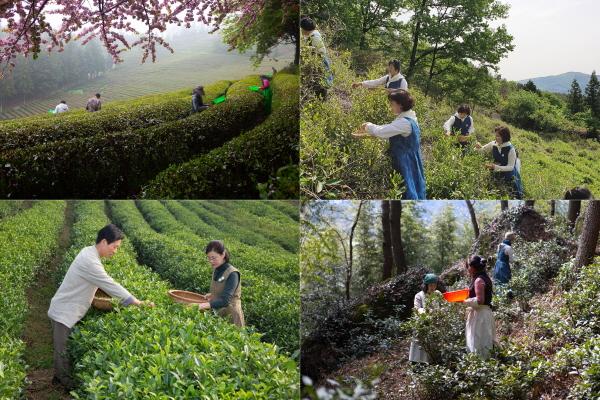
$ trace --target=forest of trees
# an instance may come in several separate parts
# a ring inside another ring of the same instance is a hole
[[[304,204],[301,241],[302,351],[302,371],[309,398],[376,398],[411,399],[432,399],[444,392],[448,399],[474,398],[517,399],[535,398],[535,393],[553,393],[549,398],[591,399],[598,360],[592,346],[598,339],[597,266],[599,262],[600,201],[454,201],[433,207],[425,202],[372,201],[312,202]],[[499,344],[490,360],[482,360],[464,351],[464,308],[442,301],[429,317],[418,317],[411,312],[414,296],[420,289],[424,273],[435,272],[443,279],[442,290],[455,290],[469,285],[463,261],[472,253],[494,258],[496,246],[508,230],[518,231],[511,288],[514,292],[514,302],[495,290],[493,302]],[[408,341],[413,334],[440,350],[440,358],[427,365],[416,365],[407,363]],[[321,386],[323,396],[311,395],[312,385]],[[374,381],[375,391],[365,389],[365,379]],[[341,386],[332,385],[327,379],[337,380]],[[353,378],[361,379],[363,384],[357,384]]]
[[[0,80],[0,110],[9,103],[24,102],[29,98],[33,98],[58,89],[67,89],[97,77],[109,70],[112,65],[112,60],[97,41],[93,41],[83,46],[79,43],[74,43],[67,45],[63,53],[43,53],[36,59],[19,56],[14,69],[5,73],[4,78]]]

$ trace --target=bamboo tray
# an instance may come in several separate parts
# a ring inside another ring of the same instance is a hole
[[[205,295],[187,291],[181,290],[169,290],[168,293],[169,295],[175,302],[183,304],[193,304],[204,303],[208,302]]]
[[[111,300],[112,300],[111,296],[106,293],[100,289],[97,290],[92,301],[92,305],[97,309],[105,311],[112,311],[113,307]]]

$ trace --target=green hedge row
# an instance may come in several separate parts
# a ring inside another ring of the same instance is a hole
[[[26,118],[0,123],[0,152],[12,149],[27,147],[60,140],[64,140],[79,137],[87,137],[114,132],[134,130],[184,118],[191,113],[191,89],[162,95],[145,96],[135,100],[105,105],[101,111],[93,113],[82,111],[71,112],[50,116]],[[216,82],[205,87],[206,96],[205,101],[211,101],[227,91],[232,82],[223,80]]]
[[[242,206],[233,207],[225,201],[217,200],[201,202],[201,205],[209,211],[226,219],[235,221],[236,227],[230,227],[235,230],[239,227],[251,230],[269,240],[278,244],[286,250],[296,253],[299,249],[299,230],[297,222],[289,218],[289,223],[273,223],[270,219],[258,216],[251,213]],[[252,202],[262,201],[260,200],[246,200],[244,204]],[[286,201],[277,200],[273,203],[285,203]],[[296,208],[296,215],[300,212]]]
[[[23,207],[23,201],[18,201],[9,200],[5,201],[0,201],[0,219],[7,217],[16,213]]]
[[[251,76],[235,83],[229,88],[227,101],[187,118],[139,130],[119,132],[50,143],[6,152],[0,155],[0,195],[21,198],[43,197],[50,198],[94,198],[127,197],[137,194],[141,186],[170,165],[185,162],[196,155],[208,152],[262,121],[265,116],[262,95],[248,90],[248,86],[258,81],[258,76]]]
[[[297,252],[298,237],[291,237],[289,241],[292,242],[295,238],[296,246],[295,251],[292,244],[288,244],[288,248],[284,248],[279,241],[275,241],[262,235],[260,231],[267,231],[272,228],[275,230],[279,227],[265,220],[253,220],[236,214],[237,207],[224,209],[217,206],[211,205],[206,202],[184,201],[183,204],[198,215],[202,220],[215,227],[220,231],[222,236],[229,238],[233,237],[238,241],[254,247],[260,247],[266,250],[270,250],[278,253],[291,251],[293,253]],[[253,227],[245,227],[239,220],[253,222]],[[293,233],[288,227],[288,233]]]
[[[273,112],[265,122],[252,130],[207,153],[188,162],[170,167],[158,175],[144,190],[144,196],[150,198],[259,198],[257,184],[267,181],[280,167],[290,164],[297,164],[299,160],[299,106],[298,75],[278,74],[273,81]]]
[[[161,234],[165,234],[191,246],[197,249],[203,254],[203,249],[209,241],[217,239],[225,241],[227,247],[232,254],[232,260],[243,262],[243,268],[263,276],[267,279],[286,285],[297,285],[299,281],[298,255],[290,253],[275,245],[275,249],[266,247],[263,241],[254,243],[247,240],[246,233],[242,228],[239,233],[228,233],[224,229],[223,222],[219,218],[206,220],[206,213],[202,216],[194,212],[193,208],[204,201],[185,201],[185,206],[191,213],[181,209],[181,205],[171,201],[165,201],[163,205],[155,201],[143,200],[136,203],[142,215],[150,227]],[[232,225],[233,221],[224,223]]]
[[[184,224],[178,224],[173,219],[160,222],[165,234],[160,234],[154,231],[143,218],[132,201],[110,201],[110,207],[114,222],[120,225],[136,248],[140,260],[151,267],[178,288],[199,292],[208,292],[212,272],[203,252],[204,245],[216,237],[194,238],[194,234],[187,232]],[[290,353],[299,349],[299,318],[300,304],[298,284],[281,285],[257,273],[245,259],[233,253],[232,262],[242,272],[242,304],[247,323],[265,335],[263,340],[276,344]],[[265,262],[261,266],[263,275],[269,273],[269,264]],[[298,263],[289,266],[290,274],[297,273]],[[154,227],[158,227],[159,219],[154,222]]]
[[[23,359],[24,344],[20,341],[28,308],[26,290],[34,281],[38,268],[49,260],[58,246],[58,238],[64,218],[65,201],[36,203],[32,208],[0,222],[0,399],[21,398],[26,375]]]
[[[157,398],[224,399],[260,399],[295,398],[299,396],[299,373],[295,362],[277,351],[274,346],[260,342],[259,336],[238,328],[221,318],[176,304],[166,295],[169,285],[146,267],[139,265],[131,242],[126,238],[118,253],[105,263],[107,272],[139,298],[153,300],[157,307],[152,309],[133,307],[122,308],[110,313],[90,312],[83,321],[76,326],[69,347],[79,385],[72,395],[78,399],[114,399],[118,398],[137,399]],[[108,222],[102,201],[88,201],[75,204],[76,221],[73,230],[72,247],[65,262],[66,267],[81,248],[93,242],[97,230]]]

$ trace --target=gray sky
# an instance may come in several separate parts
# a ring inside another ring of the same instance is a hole
[[[500,63],[500,72],[503,77],[514,80],[559,74],[572,71],[590,73],[595,69],[600,73],[600,0],[502,0],[511,5],[510,15],[504,22],[514,38],[515,50]]]

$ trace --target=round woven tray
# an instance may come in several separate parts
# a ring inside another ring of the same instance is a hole
[[[180,290],[169,290],[168,293],[171,298],[176,302],[184,304],[202,303],[209,302],[204,295],[192,292]]]
[[[93,299],[92,304],[95,308],[100,310],[109,311],[113,309],[113,306],[111,301],[112,297],[100,289],[97,289]]]

